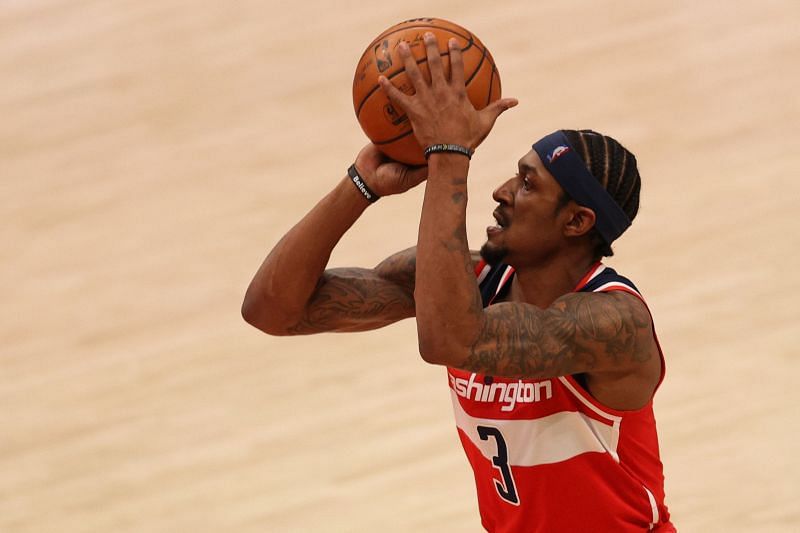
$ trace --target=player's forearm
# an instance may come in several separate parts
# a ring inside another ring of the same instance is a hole
[[[418,336],[421,354],[426,361],[437,364],[449,364],[458,360],[474,333],[478,330],[482,314],[481,298],[474,275],[473,264],[467,242],[465,221],[467,198],[466,178],[470,160],[458,155],[436,155],[431,157],[428,179],[420,224],[417,253],[416,287],[415,294]]]
[[[346,176],[331,192],[327,195],[284,236],[267,256],[256,273],[247,290],[242,307],[242,314],[247,322],[269,333],[281,333],[299,320],[325,269],[332,251],[336,244],[363,212],[369,204],[362,194],[355,188]]]

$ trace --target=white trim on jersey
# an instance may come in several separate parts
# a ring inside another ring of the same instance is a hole
[[[604,284],[597,288],[591,292],[604,292],[611,288],[622,288],[630,291],[636,294],[639,298],[643,300],[642,295],[635,289],[631,286],[627,284],[617,281],[613,281]]]
[[[645,486],[643,485],[648,497],[652,512],[652,521],[648,527],[652,530],[659,521],[660,516],[659,515],[658,506],[654,496],[650,490]]]
[[[616,462],[620,462],[617,450],[619,438],[620,426],[622,417],[607,413],[599,408],[586,398],[571,384],[567,378],[562,376],[557,378],[578,400],[595,413],[612,423],[613,432],[611,440],[605,440],[608,444],[606,450],[613,458]]]
[[[600,274],[607,268],[605,265],[601,264],[598,267],[592,275],[586,281],[584,285],[588,284],[590,282],[594,279]]]
[[[492,269],[492,268],[488,263],[483,265],[483,267],[477,277],[477,284],[480,285],[485,279],[488,275]]]
[[[482,440],[478,434],[477,426],[495,427],[500,430],[507,445],[508,463],[513,466],[532,466],[562,462],[587,452],[609,453],[618,461],[616,449],[619,438],[619,423],[608,424],[576,411],[564,411],[536,419],[487,419],[470,416],[463,408],[455,391],[451,390],[451,395],[454,407],[456,424],[479,450],[484,457],[490,460],[497,454],[497,445],[491,440]]]
[[[511,266],[507,266],[495,291],[495,296],[499,293],[506,283],[508,279],[515,269]]]
[[[635,288],[628,284],[618,281],[611,281],[600,286],[592,291],[595,292],[605,292],[611,289],[621,289],[631,292],[644,302],[644,298]],[[644,484],[643,487],[646,492],[651,509],[652,519],[648,529],[652,530],[659,521],[660,517],[657,502],[653,494]],[[563,376],[560,380],[566,385],[568,389],[581,399],[584,404],[590,406],[595,412],[604,416],[612,416],[602,412],[595,406],[583,398],[569,383]],[[619,459],[616,454],[612,454],[618,463]]]

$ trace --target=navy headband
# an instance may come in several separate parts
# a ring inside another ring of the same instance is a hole
[[[571,198],[580,205],[592,209],[596,216],[595,227],[606,243],[610,244],[616,239],[631,225],[631,221],[622,209],[587,168],[585,163],[568,141],[563,131],[559,130],[537,141],[533,146],[546,168]]]

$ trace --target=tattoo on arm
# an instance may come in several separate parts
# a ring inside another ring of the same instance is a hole
[[[350,268],[330,269],[324,273],[307,305],[300,322],[289,329],[289,333],[297,335],[333,331],[363,331],[378,328],[415,315],[414,297],[416,265],[416,247],[412,247],[387,257],[373,269]],[[478,252],[471,252],[471,259],[466,267],[471,273],[474,266],[480,259]],[[476,309],[481,310],[480,294],[476,292]]]
[[[392,282],[407,290],[413,296],[415,284],[416,264],[416,247],[411,247],[388,257],[376,266],[374,270],[379,277]]]
[[[328,331],[361,331],[375,329],[414,315],[413,288],[410,293],[406,288],[386,280],[375,274],[373,270],[353,268],[328,269],[324,274],[306,307],[301,320],[288,331],[293,334],[307,334]]]
[[[550,308],[543,310],[527,304],[513,303],[496,304],[485,310],[483,325],[463,365],[465,369],[486,374],[513,377],[553,377],[592,371],[617,370],[647,361],[652,357],[651,319],[645,307],[632,296],[620,294],[571,293],[557,300]]]
[[[293,334],[306,334],[330,331],[361,331],[379,328],[415,314],[413,297],[416,265],[416,248],[412,247],[389,256],[373,269],[353,268],[330,269],[325,271],[307,305],[301,320],[289,331]]]
[[[458,191],[454,192],[451,196],[452,203],[455,205],[463,204],[466,203],[467,196],[466,189],[462,191]],[[460,178],[455,178],[451,180],[451,185],[456,186],[462,186],[467,184],[467,180],[464,176]]]
[[[452,253],[462,254],[464,249],[468,249],[468,245],[466,231],[466,224],[463,222],[455,228],[452,234],[452,239],[440,240],[442,246],[447,250]],[[470,276],[474,276],[474,265],[472,257],[470,253],[464,255],[463,264],[465,270]]]

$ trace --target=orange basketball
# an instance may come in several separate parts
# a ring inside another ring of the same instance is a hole
[[[392,105],[379,85],[378,78],[381,74],[388,78],[394,85],[407,94],[414,94],[414,89],[407,76],[397,48],[400,42],[407,41],[425,80],[430,81],[423,35],[427,32],[433,33],[437,39],[446,75],[449,76],[448,39],[455,37],[463,53],[464,75],[468,97],[476,109],[481,109],[501,97],[501,84],[498,70],[490,53],[479,39],[463,27],[445,20],[433,18],[418,18],[399,23],[384,31],[369,44],[358,63],[353,82],[353,101],[357,118],[366,135],[384,153],[391,158],[408,164],[419,165],[425,163],[423,150],[413,134],[411,125],[403,110]]]

